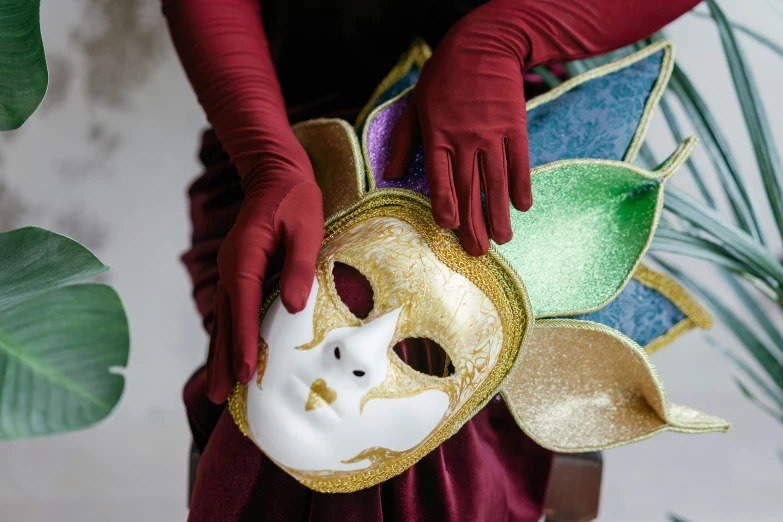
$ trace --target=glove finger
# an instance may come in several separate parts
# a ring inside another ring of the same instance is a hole
[[[511,202],[517,210],[526,211],[532,206],[532,197],[528,143],[528,137],[526,132],[520,132],[507,138],[505,144],[508,169],[508,174]]]
[[[479,155],[479,168],[483,185],[486,204],[486,211],[487,223],[490,237],[498,244],[504,244],[511,240],[512,232],[510,218],[508,183],[508,178],[505,160],[504,141],[499,139],[495,144],[482,151]]]
[[[454,185],[454,173],[452,167],[452,155],[447,147],[425,146],[425,167],[432,207],[434,221],[442,228],[454,229],[460,226],[460,220],[458,210],[458,200]]]
[[[285,247],[285,259],[281,277],[281,298],[284,305],[290,313],[297,313],[305,308],[315,276],[316,261],[323,239],[324,230],[323,225],[322,211],[318,209],[307,219],[283,220],[281,230]]]
[[[397,180],[403,177],[411,163],[421,142],[421,140],[414,97],[412,93],[407,107],[403,114],[393,127],[391,138],[391,159],[383,174],[384,180]]]
[[[246,384],[250,379],[257,363],[258,351],[259,323],[259,313],[262,301],[262,288],[260,278],[253,276],[244,277],[240,276],[233,288],[230,297],[231,322],[232,326],[232,366],[234,374],[241,383]],[[254,273],[265,275],[267,262],[265,256],[260,256],[254,269]]]
[[[462,245],[469,254],[476,256],[485,254],[489,247],[489,242],[483,214],[478,166],[478,153],[474,151],[467,152],[459,150],[455,156],[455,174],[460,220],[459,234]]]
[[[228,298],[219,286],[214,299],[215,306],[212,335],[210,341],[207,365],[207,396],[213,403],[220,404],[227,399],[234,384],[235,380],[231,365],[231,344],[232,338],[230,316],[230,304]]]

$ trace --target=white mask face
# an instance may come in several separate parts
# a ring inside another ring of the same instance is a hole
[[[401,307],[363,325],[337,328],[329,332],[321,343],[308,350],[296,349],[313,339],[313,318],[319,285],[316,279],[305,311],[294,315],[288,313],[278,298],[271,307],[261,328],[261,336],[268,344],[268,360],[259,386],[249,387],[247,399],[247,420],[253,437],[271,459],[286,468],[312,472],[324,470],[345,471],[366,468],[369,461],[353,459],[368,449],[383,448],[396,452],[407,450],[422,441],[437,425],[449,405],[449,396],[441,390],[428,390],[412,397],[371,400],[362,409],[362,397],[385,381],[388,373],[389,356]],[[256,373],[253,382],[259,382]]]
[[[239,426],[273,461],[309,487],[320,491],[345,492],[369,487],[402,472],[452,434],[493,394],[515,359],[525,327],[514,330],[514,339],[505,339],[503,317],[514,316],[501,284],[494,277],[492,260],[475,260],[459,248],[456,238],[404,207],[390,207],[371,213],[357,212],[345,219],[319,254],[316,277],[304,311],[289,315],[278,297],[269,307],[262,322],[258,369],[249,385],[235,388],[230,408]],[[401,340],[418,337],[432,339],[444,349],[455,370],[448,378],[419,373],[399,359],[392,348]],[[336,261],[354,267],[367,278],[373,290],[373,308],[365,320],[353,315],[337,294],[332,271]],[[465,267],[465,275],[449,267]]]

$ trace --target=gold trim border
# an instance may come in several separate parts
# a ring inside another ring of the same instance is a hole
[[[699,426],[687,426],[674,424],[670,418],[669,410],[670,406],[665,388],[657,370],[650,361],[649,357],[645,350],[631,339],[615,329],[596,322],[570,319],[548,319],[537,321],[534,328],[561,328],[584,329],[603,333],[619,341],[639,356],[652,379],[660,395],[661,403],[664,410],[663,426],[650,432],[618,442],[597,446],[589,446],[574,448],[563,448],[547,444],[530,431],[516,411],[507,391],[503,387],[500,392],[511,414],[522,431],[538,444],[547,449],[562,453],[575,453],[601,451],[645,440],[663,432],[672,432],[694,434],[714,432],[725,432],[729,430],[731,425],[727,421],[717,418],[715,424],[706,424]]]

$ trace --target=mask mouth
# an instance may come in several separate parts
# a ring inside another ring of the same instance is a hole
[[[309,389],[308,398],[305,405],[305,411],[312,411],[332,404],[337,398],[337,392],[333,389],[328,387],[324,379],[318,378],[312,384]]]

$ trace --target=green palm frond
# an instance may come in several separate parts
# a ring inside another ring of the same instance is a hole
[[[747,133],[752,143],[759,175],[764,187],[764,203],[774,217],[774,228],[762,231],[758,211],[745,188],[750,174],[740,166],[724,132],[696,87],[682,68],[675,66],[670,85],[670,92],[661,103],[662,114],[674,139],[680,140],[688,126],[701,138],[719,184],[710,185],[704,172],[693,162],[687,165],[701,197],[695,198],[673,186],[667,189],[665,217],[652,245],[653,250],[707,261],[717,268],[728,290],[720,294],[698,280],[698,274],[657,259],[658,263],[709,305],[721,323],[727,326],[748,357],[743,357],[721,346],[716,347],[735,363],[739,376],[735,380],[741,392],[752,402],[783,423],[783,330],[779,327],[783,314],[783,265],[766,244],[764,236],[783,238],[783,166],[755,80],[737,38],[736,32],[746,35],[783,57],[783,47],[747,27],[730,22],[715,0],[707,0],[709,14],[696,13],[697,17],[710,17],[718,28],[721,44],[740,105]],[[640,154],[641,159],[650,165],[658,164],[657,158],[648,146]],[[728,201],[728,216],[716,208],[716,200]],[[679,103],[684,119],[672,106]],[[744,313],[738,314],[735,307],[741,307]]]

